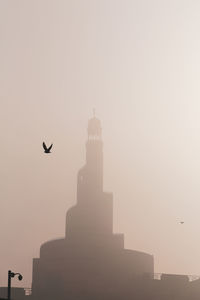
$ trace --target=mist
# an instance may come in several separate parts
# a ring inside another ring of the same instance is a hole
[[[1,261],[0,278],[0,286],[7,285],[7,271],[10,269],[23,274],[24,278],[22,282],[15,281],[12,285],[30,287],[32,272],[32,257],[38,257],[41,244],[50,239],[64,236],[66,211],[76,202],[76,186],[77,172],[85,161],[85,144],[87,137],[87,123],[95,107],[97,117],[101,120],[104,146],[104,190],[114,192],[114,230],[125,234],[125,244],[127,248],[144,251],[154,255],[156,273],[200,274],[199,204],[200,194],[199,182],[200,174],[200,88],[199,81],[200,59],[200,43],[199,39],[200,21],[200,5],[199,1],[123,0],[71,0],[67,1],[37,0],[32,1],[20,0],[1,0],[0,5],[0,105],[1,146],[0,165],[0,197],[1,201],[0,220],[1,243],[0,252]],[[42,144],[43,140],[49,145],[53,143],[52,154],[48,156],[43,153]]]

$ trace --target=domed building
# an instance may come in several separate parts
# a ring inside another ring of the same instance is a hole
[[[84,300],[93,300],[102,299],[106,300],[117,299],[124,299],[127,295],[131,296],[137,290],[138,282],[147,277],[152,279],[154,271],[154,265],[153,256],[139,251],[129,250],[124,248],[124,235],[113,233],[113,197],[112,193],[104,192],[103,187],[103,148],[101,122],[95,116],[88,122],[88,138],[86,144],[86,164],[79,170],[77,180],[77,204],[69,209],[66,216],[66,235],[62,239],[52,240],[43,244],[40,249],[40,258],[33,258],[33,267],[32,298],[39,300],[53,299]]]

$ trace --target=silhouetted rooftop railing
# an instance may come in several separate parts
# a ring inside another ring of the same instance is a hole
[[[200,279],[200,275],[186,275],[184,276],[188,276],[189,280],[190,281],[194,281]],[[154,277],[153,278],[157,280],[161,280],[161,278],[162,274],[166,274],[164,273],[154,273]],[[173,274],[176,275],[178,274]],[[172,273],[171,275],[173,275]]]
[[[153,279],[160,280],[161,280],[161,277],[162,273],[154,273]]]
[[[27,296],[28,296],[32,294],[32,288],[26,287],[24,289],[26,297]]]
[[[200,279],[200,275],[186,275],[189,277],[189,281],[192,281]]]

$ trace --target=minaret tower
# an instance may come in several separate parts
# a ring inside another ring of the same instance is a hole
[[[103,193],[103,148],[101,124],[99,120],[95,116],[89,120],[88,125],[88,139],[86,143],[86,165],[80,170],[78,174],[77,187],[77,201],[79,202],[83,201],[84,203],[86,202],[95,201],[96,197],[97,196]]]
[[[99,242],[102,243],[105,238],[110,239],[113,234],[113,198],[112,193],[105,193],[103,190],[103,148],[101,123],[95,116],[88,121],[88,136],[86,144],[86,164],[79,170],[77,178],[77,204],[67,212],[66,225],[66,238],[73,240],[77,238],[80,242],[80,236],[85,237],[87,241],[91,244],[94,239],[97,246],[97,236]],[[120,243],[123,248],[123,236],[120,234]]]
[[[101,133],[101,122],[94,116],[89,120],[88,127],[88,135],[86,143],[86,161],[84,166],[79,170],[77,178],[77,201],[75,205],[68,210],[66,217],[66,224],[65,237],[58,239],[49,241],[41,245],[39,258],[33,258],[32,300],[53,300],[57,299],[62,300],[103,300],[115,300],[132,299],[133,278],[141,278],[147,272],[151,277],[153,273],[153,258],[151,255],[134,250],[124,249],[124,238],[123,234],[117,234],[113,233],[113,195],[103,191],[103,145]]]

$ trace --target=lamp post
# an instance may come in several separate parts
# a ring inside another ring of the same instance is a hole
[[[20,282],[23,278],[23,276],[19,273],[15,273],[10,270],[8,272],[8,284],[7,299],[10,300],[11,298],[11,278],[15,276],[16,275],[18,275],[18,280],[20,280]]]

